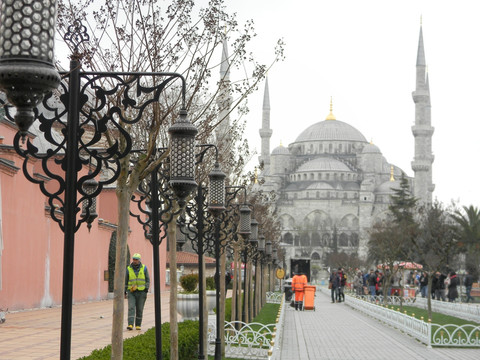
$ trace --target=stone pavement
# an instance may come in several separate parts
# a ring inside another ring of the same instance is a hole
[[[308,360],[332,360],[337,359],[346,360],[350,359],[361,360],[394,360],[433,359],[437,360],[448,359],[480,359],[480,349],[441,349],[437,348],[429,349],[422,343],[396,329],[384,324],[353,309],[344,303],[331,303],[331,299],[328,295],[317,290],[315,300],[315,311],[296,311],[290,307],[286,308],[284,329],[280,360],[291,360],[295,359]]]
[[[7,313],[6,322],[0,325],[0,360],[58,360],[60,351],[61,307]],[[113,300],[99,301],[73,305],[72,318],[72,330],[71,359],[74,360],[89,354],[96,349],[105,347],[111,343],[111,335]],[[127,301],[125,299],[125,315],[124,338],[128,338],[144,332],[154,326],[155,317],[154,312],[154,295],[149,293],[144,310],[144,318],[141,331],[134,330],[132,331],[126,330]],[[169,292],[162,292],[161,305],[162,322],[169,322]]]

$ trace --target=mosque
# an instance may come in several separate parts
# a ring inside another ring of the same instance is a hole
[[[282,227],[281,244],[285,247],[288,269],[289,258],[298,257],[309,258],[323,265],[326,254],[334,251],[357,254],[364,259],[367,254],[368,231],[375,222],[383,217],[388,209],[392,189],[398,189],[403,170],[388,161],[377,146],[368,142],[361,132],[346,122],[336,119],[330,106],[330,112],[325,120],[313,124],[300,133],[294,142],[285,147],[281,145],[270,152],[270,101],[267,81],[265,88],[263,107],[262,126],[260,130],[261,150],[259,161],[264,167],[259,176],[261,190],[277,192],[276,212]],[[414,139],[414,157],[411,163],[414,177],[407,177],[414,195],[423,204],[431,203],[434,186],[432,182],[432,165],[434,158],[432,151],[432,137],[434,129],[431,125],[431,108],[428,76],[426,68],[422,28],[420,30],[416,67],[416,87],[412,94],[415,105],[415,122],[412,128]]]

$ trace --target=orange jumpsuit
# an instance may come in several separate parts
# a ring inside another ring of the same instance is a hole
[[[295,302],[303,302],[304,294],[304,288],[306,284],[307,286],[307,279],[306,275],[295,275],[292,280],[292,289],[295,293]]]

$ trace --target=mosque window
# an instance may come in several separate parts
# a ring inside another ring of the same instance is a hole
[[[314,260],[320,260],[320,255],[316,252],[315,252],[311,255],[311,259]]]
[[[320,173],[319,172],[317,176],[318,180],[321,180],[322,178],[322,174]]]
[[[304,176],[304,180],[307,180],[307,176],[309,175],[305,174],[304,174],[303,178]]]
[[[344,194],[344,199],[347,199],[348,197],[348,195],[346,191]]]
[[[314,175],[312,172],[310,175],[310,179],[313,180],[314,180]]]
[[[344,174],[342,173],[340,177],[341,177],[341,181],[345,180],[344,179]]]
[[[320,198],[320,193],[318,190],[316,193],[316,197],[317,199]]]
[[[347,179],[350,180],[351,180],[351,174],[347,174]]]
[[[326,180],[329,180],[330,175],[328,172],[326,175]]]
[[[329,148],[328,152],[331,153],[333,152],[333,146],[330,142],[329,147]]]
[[[348,246],[348,235],[345,233],[341,233],[339,237],[339,246],[346,247]]]
[[[329,246],[330,244],[330,234],[326,233],[327,234],[323,234],[322,238],[322,242],[323,246]]]
[[[350,236],[350,242],[351,246],[356,247],[360,246],[359,245],[359,235],[356,233],[352,233]]]
[[[342,153],[342,144],[339,144],[338,149],[339,153]]]
[[[306,197],[308,200],[309,196],[309,192],[306,192]]]
[[[323,144],[320,144],[319,147],[319,152],[322,153],[323,153]]]

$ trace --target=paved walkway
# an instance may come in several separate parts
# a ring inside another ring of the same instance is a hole
[[[60,351],[61,307],[53,308],[7,313],[6,322],[0,325],[0,360],[58,360]],[[72,318],[72,330],[71,359],[74,360],[90,354],[93,350],[107,346],[111,343],[111,335],[113,300],[107,300],[73,305]],[[126,330],[126,322],[127,302],[125,299],[125,317],[124,338],[135,336],[153,327],[155,322],[154,307],[154,295],[149,293],[144,310],[144,318],[141,331],[134,330],[132,331]],[[169,292],[164,292],[161,299],[162,317],[162,322],[169,322]]]
[[[480,358],[480,349],[427,349],[425,345],[393,328],[385,325],[352,309],[343,303],[331,304],[328,295],[317,292],[315,300],[316,311],[296,311],[292,308],[288,308],[285,315],[285,324],[281,355],[281,360],[328,360],[341,359],[370,360],[381,359],[398,360],[431,359],[437,360],[450,359],[458,359],[467,360]],[[37,310],[25,311],[7,314],[7,321],[0,325],[0,360],[59,360],[61,308]],[[71,359],[74,360],[91,353],[92,350],[106,346],[111,343],[111,332],[113,300],[73,305],[73,317]],[[145,308],[143,330],[139,332],[123,330],[125,338],[137,335],[154,326],[154,306],[153,295],[149,295]],[[162,321],[168,321],[169,293],[165,292],[162,296]]]
[[[448,359],[476,360],[480,359],[480,349],[430,349],[413,338],[401,332],[359,312],[354,310],[344,303],[331,303],[331,299],[327,294],[317,291],[315,301],[315,311],[296,311],[290,307],[286,311],[285,323],[281,353],[281,360],[299,359],[304,360],[332,360],[337,359],[346,360],[350,359],[359,360],[394,360],[433,359],[437,360]]]

